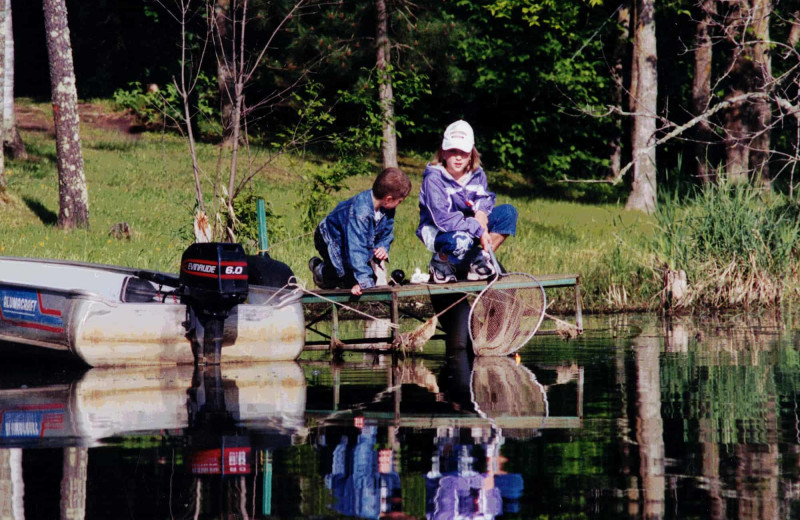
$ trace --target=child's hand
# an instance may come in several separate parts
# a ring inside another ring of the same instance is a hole
[[[381,261],[388,259],[388,253],[383,247],[379,247],[379,248],[374,249],[373,253],[375,258],[376,258]]]
[[[479,221],[479,222],[483,228],[488,230],[488,216],[484,211],[480,210],[479,210],[474,213],[474,218]]]
[[[487,251],[493,250],[493,243],[491,235],[487,230],[480,236],[480,242],[483,249]]]
[[[355,284],[350,290],[351,294],[355,295],[356,296],[360,296],[362,293],[362,289],[360,285],[359,284]]]

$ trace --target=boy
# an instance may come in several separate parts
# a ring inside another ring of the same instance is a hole
[[[362,295],[362,290],[376,285],[376,276],[370,263],[376,261],[381,264],[388,259],[390,245],[394,238],[393,229],[395,209],[407,196],[411,189],[411,182],[399,168],[386,168],[376,177],[372,188],[338,204],[333,211],[324,218],[316,229],[314,237],[315,246],[321,257],[313,257],[309,262],[315,284],[321,288],[349,288],[352,295]]]

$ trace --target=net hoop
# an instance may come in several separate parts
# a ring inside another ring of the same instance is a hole
[[[547,300],[546,299],[546,294],[542,285],[534,276],[527,273],[517,272],[499,274],[483,289],[471,305],[468,320],[469,335],[473,350],[476,356],[507,356],[514,353],[525,345],[535,335],[542,323],[544,318]],[[495,290],[494,286],[499,283],[505,278],[520,277],[527,278],[535,283],[535,287],[528,287],[527,290],[537,290],[541,292],[542,305],[536,325],[525,336],[521,336],[510,344],[493,346],[488,347],[481,344],[481,341],[476,341],[473,324],[473,320],[475,309],[479,307],[483,298],[488,294]]]

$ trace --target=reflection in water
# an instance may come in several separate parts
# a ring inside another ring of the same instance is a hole
[[[61,482],[59,496],[60,519],[88,519],[101,508],[106,496],[87,496],[88,482],[94,477],[94,488],[103,488],[103,480],[114,480],[114,468],[102,467],[108,451],[92,452],[99,458],[93,475],[89,448],[126,443],[125,439],[148,443],[152,438],[171,455],[171,460],[156,459],[158,465],[179,463],[186,471],[169,479],[166,505],[171,515],[195,517],[222,513],[243,519],[255,516],[255,504],[245,499],[262,496],[259,512],[267,516],[271,509],[271,450],[291,445],[296,438],[304,439],[305,375],[297,363],[271,363],[256,367],[226,367],[224,378],[220,367],[121,370],[89,370],[70,383],[0,390],[1,445],[7,448],[0,450],[0,510],[5,518],[30,518],[21,503],[26,493],[22,470],[25,457],[50,459],[51,451],[36,453],[31,448],[62,447]],[[132,504],[132,508],[141,514],[147,504]],[[55,517],[44,512],[42,518]]]
[[[516,442],[540,438],[542,430],[580,428],[582,404],[571,403],[571,415],[553,414],[546,394],[554,388],[582,384],[581,370],[573,366],[548,369],[550,385],[542,385],[531,370],[511,359],[473,359],[465,349],[453,349],[442,364],[410,359],[396,365],[388,358],[351,368],[347,363],[281,363],[241,366],[92,370],[64,376],[60,381],[43,383],[9,377],[0,379],[0,512],[5,519],[108,518],[110,514],[134,518],[242,518],[327,516],[335,514],[357,517],[491,518],[519,511],[527,485],[521,467],[503,454],[509,438]],[[569,391],[568,396],[583,396],[582,391]]]
[[[785,334],[785,322],[766,315],[753,315],[732,319],[723,317],[711,320],[700,326],[686,319],[666,321],[664,325],[667,352],[674,354],[665,360],[667,396],[672,400],[666,417],[673,420],[674,401],[681,400],[688,413],[687,419],[697,421],[698,426],[695,437],[698,444],[699,474],[708,498],[710,518],[774,519],[787,517],[787,511],[781,500],[781,456],[778,395],[783,385],[792,397],[796,396],[798,366],[792,350],[781,349],[781,339]],[[795,453],[800,445],[799,436],[792,449]],[[791,421],[799,425],[796,414]],[[787,483],[790,490],[797,484]]]
[[[426,476],[427,504],[426,510],[428,518],[435,519],[476,518],[492,518],[505,512],[519,512],[518,502],[524,487],[522,476],[518,473],[506,473],[503,468],[504,457],[500,454],[503,438],[501,432],[492,428],[465,430],[457,428],[437,430],[435,439],[436,451],[432,458],[432,467]],[[485,459],[482,470],[478,470],[476,462],[480,463],[481,456]]]
[[[343,435],[333,451],[331,472],[325,476],[326,486],[332,491],[335,502],[335,510],[342,514],[367,518],[378,518],[379,514],[391,511],[393,506],[400,502],[400,479],[393,466],[391,449],[378,449],[377,438],[377,426],[363,424],[353,446],[347,435]]]
[[[415,512],[432,519],[489,518],[520,511],[519,501],[525,488],[523,475],[518,471],[507,471],[502,450],[507,434],[518,439],[536,438],[542,428],[579,427],[579,417],[555,417],[553,426],[549,424],[547,389],[529,369],[508,358],[473,358],[466,349],[447,349],[446,359],[434,384],[422,366],[414,364],[397,367],[392,372],[394,385],[370,395],[360,394],[354,400],[342,399],[346,394],[334,388],[337,409],[321,413],[321,424],[315,433],[317,447],[330,470],[325,474],[325,484],[334,498],[333,510],[340,514],[368,519]],[[571,384],[580,380],[580,368],[570,366],[567,371],[558,370],[553,385]],[[423,494],[400,478],[408,473],[412,465],[425,476]],[[416,466],[416,460],[430,460],[427,468]],[[419,509],[419,498],[425,506]]]
[[[634,341],[636,356],[637,405],[636,438],[639,446],[642,499],[644,507],[644,519],[661,519],[664,515],[665,483],[665,464],[663,426],[661,415],[661,396],[659,356],[660,346],[658,338],[646,332]]]
[[[471,358],[467,349],[426,347],[425,354],[402,360],[371,354],[345,355],[341,360],[225,367],[194,372],[193,367],[139,370],[115,369],[65,373],[59,368],[34,374],[24,368],[0,368],[0,518],[34,520],[60,518],[383,518],[658,518],[771,519],[800,517],[800,337],[791,326],[771,325],[764,317],[748,322],[709,321],[706,328],[688,320],[657,321],[641,316],[602,316],[582,337],[572,341],[544,338],[522,351],[522,358]]]

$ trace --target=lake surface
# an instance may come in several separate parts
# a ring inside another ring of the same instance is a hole
[[[799,326],[790,319],[738,317],[721,320],[663,320],[637,315],[585,318],[586,332],[579,339],[536,338],[515,358],[471,358],[463,351],[448,351],[442,343],[429,344],[421,355],[393,361],[391,356],[349,353],[337,362],[311,360],[244,367],[226,366],[196,371],[191,367],[75,371],[58,366],[5,365],[0,370],[0,519],[323,518],[653,518],[774,519],[800,517],[800,379]]]

